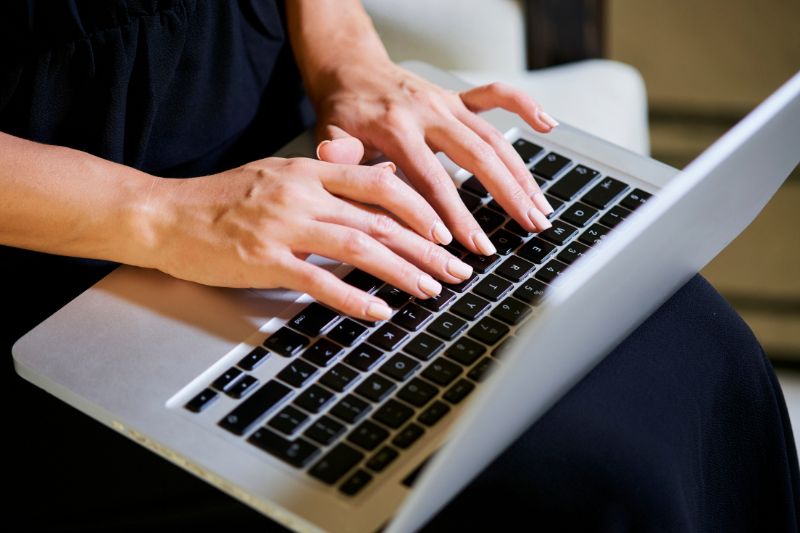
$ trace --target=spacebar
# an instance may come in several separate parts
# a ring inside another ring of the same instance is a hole
[[[234,409],[219,422],[220,426],[237,435],[242,435],[259,419],[266,413],[283,400],[292,391],[289,387],[284,385],[279,382],[273,380],[268,382],[246,400]]]

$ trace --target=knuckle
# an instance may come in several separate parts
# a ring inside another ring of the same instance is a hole
[[[492,146],[482,140],[475,140],[468,143],[467,148],[476,159],[482,162],[489,162],[496,158],[496,152]]]
[[[445,251],[439,246],[431,243],[426,246],[423,252],[423,257],[422,257],[424,264],[432,266],[439,266],[445,264]]]
[[[379,213],[371,214],[370,227],[370,234],[380,239],[387,239],[396,233],[400,226],[390,217],[384,214]]]
[[[396,187],[396,179],[393,173],[387,168],[377,168],[372,171],[372,183],[376,193],[381,194],[388,194],[393,193]]]
[[[510,199],[514,202],[515,205],[526,205],[530,203],[530,199],[526,193],[521,186],[515,186],[512,190],[510,195]]]
[[[369,248],[370,244],[370,239],[366,234],[360,231],[354,230],[347,233],[344,245],[345,252],[351,257],[363,257]]]
[[[353,315],[364,313],[366,305],[362,296],[358,290],[352,287],[346,287],[342,289],[341,300],[341,309],[346,312]]]

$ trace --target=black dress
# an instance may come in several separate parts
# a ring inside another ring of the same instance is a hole
[[[696,276],[489,467],[425,528],[430,531],[482,531],[530,523],[530,529],[590,531],[798,531],[798,482],[797,456],[781,391],[764,353],[740,318],[703,279]],[[267,155],[308,126],[313,119],[286,38],[280,1],[211,2],[174,0],[44,1],[4,1],[0,20],[0,130],[24,138],[76,148],[162,176],[185,177],[214,173]],[[135,530],[174,527],[283,529],[278,525],[30,385],[13,373],[9,348],[13,341],[115,266],[102,262],[58,257],[0,247],[0,268],[7,319],[1,335],[11,383],[5,434],[13,467],[5,480],[13,496],[5,508],[26,519],[25,529]]]

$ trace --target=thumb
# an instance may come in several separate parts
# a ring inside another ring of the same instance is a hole
[[[325,161],[330,163],[345,164],[359,164],[362,160],[364,156],[364,146],[360,140],[350,135],[342,129],[336,126],[328,125],[322,129],[321,137],[327,139],[320,142],[316,150],[318,160]]]

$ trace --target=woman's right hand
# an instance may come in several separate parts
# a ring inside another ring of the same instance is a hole
[[[472,269],[436,243],[448,244],[453,238],[431,206],[414,190],[394,174],[395,166],[388,162],[379,166],[340,165],[304,158],[267,158],[218,174],[185,180],[157,178],[147,202],[146,215],[150,220],[146,238],[151,260],[147,264],[178,278],[215,286],[259,288],[285,287],[307,293],[314,298],[349,315],[370,320],[388,319],[391,311],[384,301],[349,285],[326,270],[303,260],[311,253],[352,264],[420,299],[438,294],[442,286],[430,276],[455,284],[471,276]]]

